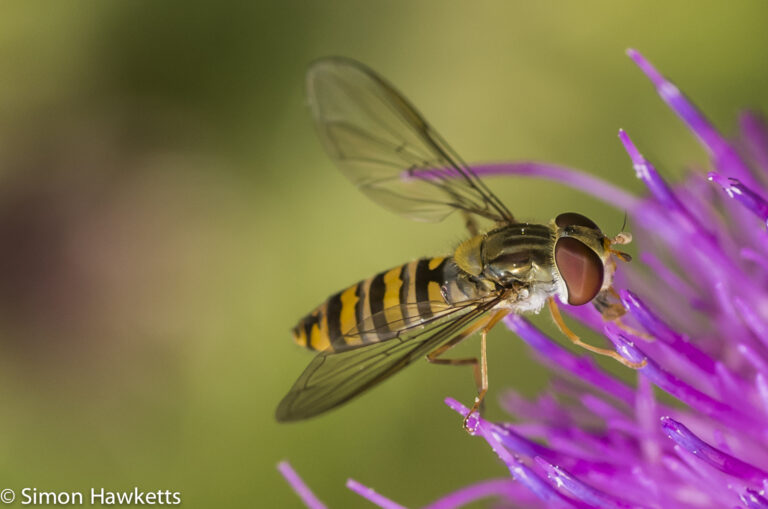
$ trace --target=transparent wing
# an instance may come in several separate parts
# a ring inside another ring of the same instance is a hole
[[[458,308],[452,313],[421,327],[413,328],[403,334],[381,342],[367,344],[357,348],[339,352],[324,351],[318,354],[304,371],[278,406],[276,414],[277,421],[291,421],[309,418],[336,407],[388,378],[410,364],[413,360],[425,355],[444,342],[456,336],[500,302],[497,298],[477,305]]]
[[[327,151],[347,177],[369,197],[384,207],[416,220],[434,222],[442,220],[453,211],[460,210],[498,221],[514,222],[512,214],[432,128],[415,108],[393,87],[376,73],[359,62],[342,58],[327,58],[315,62],[307,72],[307,98],[322,141]]]

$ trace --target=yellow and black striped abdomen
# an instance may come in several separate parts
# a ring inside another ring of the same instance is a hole
[[[451,258],[436,257],[417,260],[378,274],[349,287],[332,296],[311,313],[300,320],[293,330],[294,340],[300,345],[312,350],[340,350],[356,344],[370,343],[392,338],[395,333],[405,327],[429,318],[439,310],[445,310],[448,305],[442,295],[442,286],[456,278],[457,269]]]

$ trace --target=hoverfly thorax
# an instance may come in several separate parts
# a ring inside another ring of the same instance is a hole
[[[551,264],[551,245],[553,238],[551,229],[543,225],[525,224],[512,224],[490,231],[486,237],[484,246],[485,276],[504,287],[511,287],[516,284],[522,284],[534,286],[538,283],[550,284],[553,280],[552,274],[549,268]]]
[[[541,308],[547,295],[551,295],[555,286],[555,278],[552,268],[552,251],[555,238],[553,229],[545,225],[522,223],[511,223],[498,226],[485,234],[475,236],[460,244],[454,254],[454,259],[458,267],[472,275],[487,288],[496,290],[513,289],[515,306],[522,306],[526,309],[536,310]],[[532,294],[543,297],[524,304]]]

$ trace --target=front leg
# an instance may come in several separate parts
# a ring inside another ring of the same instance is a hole
[[[615,323],[620,329],[626,332],[649,342],[656,341],[654,337],[625,324],[622,318],[627,312],[621,301],[620,296],[613,287],[609,287],[598,294],[593,300],[593,304],[604,320]]]
[[[592,302],[597,311],[601,314],[602,318],[607,321],[613,321],[618,320],[627,312],[620,300],[618,293],[611,287],[599,292]]]
[[[638,363],[632,362],[626,359],[617,352],[613,350],[594,346],[583,342],[580,337],[568,328],[564,321],[554,298],[550,297],[548,300],[548,305],[551,316],[555,324],[562,333],[574,344],[591,352],[601,355],[609,357],[624,365],[633,369],[639,369],[645,367],[647,363],[646,359]]]

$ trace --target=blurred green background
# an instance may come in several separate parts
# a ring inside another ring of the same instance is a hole
[[[724,131],[732,131],[740,107],[768,108],[768,4],[761,1],[732,3],[604,2],[333,2],[170,3],[150,2],[17,2],[0,7],[0,401],[3,410],[0,422],[0,488],[87,491],[91,488],[180,491],[185,507],[292,507],[300,504],[274,469],[278,460],[289,459],[322,500],[336,507],[363,506],[363,502],[343,487],[351,476],[406,505],[420,505],[474,480],[506,474],[486,445],[462,432],[460,419],[441,403],[449,395],[470,403],[474,389],[469,371],[418,364],[352,404],[314,420],[291,425],[275,424],[273,409],[312,356],[292,343],[289,332],[295,321],[329,295],[359,279],[417,257],[446,253],[464,236],[458,217],[437,225],[415,224],[376,207],[346,182],[323,153],[303,104],[303,72],[312,59],[338,53],[365,61],[400,88],[468,161],[537,159],[582,168],[636,192],[642,192],[615,135],[622,126],[666,175],[674,176],[690,165],[706,165],[706,156],[623,53],[628,46],[639,49],[679,85]],[[543,222],[562,210],[581,210],[612,232],[620,229],[623,214],[553,184],[511,179],[491,185],[519,217]],[[489,416],[502,416],[495,399],[510,385],[530,397],[546,385],[547,375],[512,334],[498,329],[491,337]],[[478,341],[471,341],[456,354],[476,352]]]

